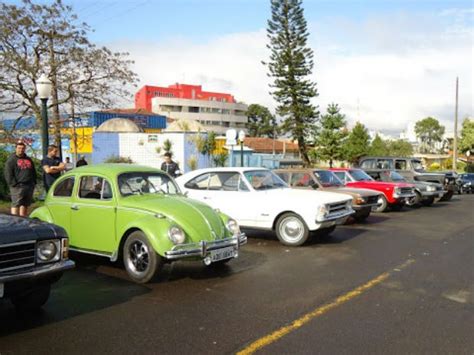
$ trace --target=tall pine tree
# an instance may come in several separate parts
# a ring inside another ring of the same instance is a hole
[[[282,127],[283,131],[290,132],[298,143],[299,151],[305,165],[309,165],[310,161],[308,155],[307,138],[313,132],[315,123],[319,113],[315,106],[311,104],[311,99],[317,96],[316,84],[309,79],[313,68],[313,51],[307,45],[308,33],[306,21],[304,17],[301,0],[271,0],[271,18],[268,22],[267,35],[270,43],[266,46],[272,51],[268,62],[269,76],[275,80],[270,86],[272,89],[271,94],[278,103],[277,112],[284,119]]]
[[[344,151],[345,159],[351,163],[356,164],[361,157],[368,154],[370,145],[370,137],[367,130],[365,126],[358,121],[350,133],[344,145]]]
[[[319,130],[315,140],[316,145],[315,154],[321,160],[329,161],[329,166],[333,168],[333,160],[343,159],[343,143],[347,136],[345,128],[346,123],[344,115],[340,113],[340,109],[337,104],[331,104],[327,106],[327,114],[322,116],[320,124],[320,130]]]
[[[250,104],[246,114],[249,120],[248,127],[249,135],[252,137],[265,137],[274,138],[277,134],[279,130],[275,117],[271,113],[267,107],[257,104]]]

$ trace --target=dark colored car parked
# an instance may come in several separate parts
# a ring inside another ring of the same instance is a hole
[[[372,170],[376,169],[387,170],[395,170],[409,181],[421,181],[439,183],[443,185],[446,192],[440,200],[445,201],[450,200],[457,189],[456,184],[456,177],[454,173],[438,172],[432,173],[425,170],[420,159],[404,157],[364,157],[359,160],[359,167],[365,170]]]
[[[442,185],[438,183],[427,182],[423,181],[407,181],[407,179],[395,171],[385,170],[366,170],[367,175],[368,174],[377,181],[394,182],[408,182],[413,184],[415,188],[415,197],[407,201],[407,205],[412,206],[417,206],[421,204],[425,206],[428,206],[441,199],[445,193]]]
[[[26,311],[37,309],[44,305],[48,299],[50,294],[51,284],[59,280],[64,271],[74,267],[74,262],[68,259],[68,238],[66,233],[61,227],[27,218],[0,214],[0,300],[9,299],[19,310]]]
[[[464,173],[459,175],[460,186],[459,191],[461,193],[474,193],[474,173]]]

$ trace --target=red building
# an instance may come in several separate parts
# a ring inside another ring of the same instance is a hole
[[[233,96],[229,94],[203,91],[201,85],[190,85],[177,83],[168,87],[148,86],[142,87],[135,95],[135,109],[144,109],[150,111],[152,110],[152,105],[151,100],[155,97],[161,97],[181,99],[201,100],[208,101],[217,101],[229,103],[234,103],[236,102]]]

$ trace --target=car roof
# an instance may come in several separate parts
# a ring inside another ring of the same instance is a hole
[[[118,163],[105,163],[103,164],[93,164],[79,167],[73,169],[65,174],[64,176],[74,175],[79,173],[84,174],[100,174],[112,177],[117,176],[123,173],[134,172],[162,172],[161,170],[153,167],[134,164]]]

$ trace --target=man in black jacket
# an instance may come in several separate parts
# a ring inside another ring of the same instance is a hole
[[[48,192],[53,183],[60,177],[62,171],[64,171],[66,167],[64,163],[63,164],[58,156],[58,147],[54,145],[48,146],[48,151],[47,156],[42,159],[41,164],[43,171],[43,179],[45,191]]]
[[[36,173],[34,164],[31,158],[25,154],[26,147],[23,142],[17,142],[15,149],[15,153],[10,156],[7,160],[4,171],[5,179],[10,189],[10,193],[12,202],[11,209],[11,214],[14,215],[27,216],[27,208],[31,205],[33,198],[33,194],[36,183]]]
[[[181,173],[179,167],[179,165],[171,159],[171,153],[167,152],[164,155],[164,157],[165,161],[163,162],[160,169],[166,172],[174,178],[182,174]]]

